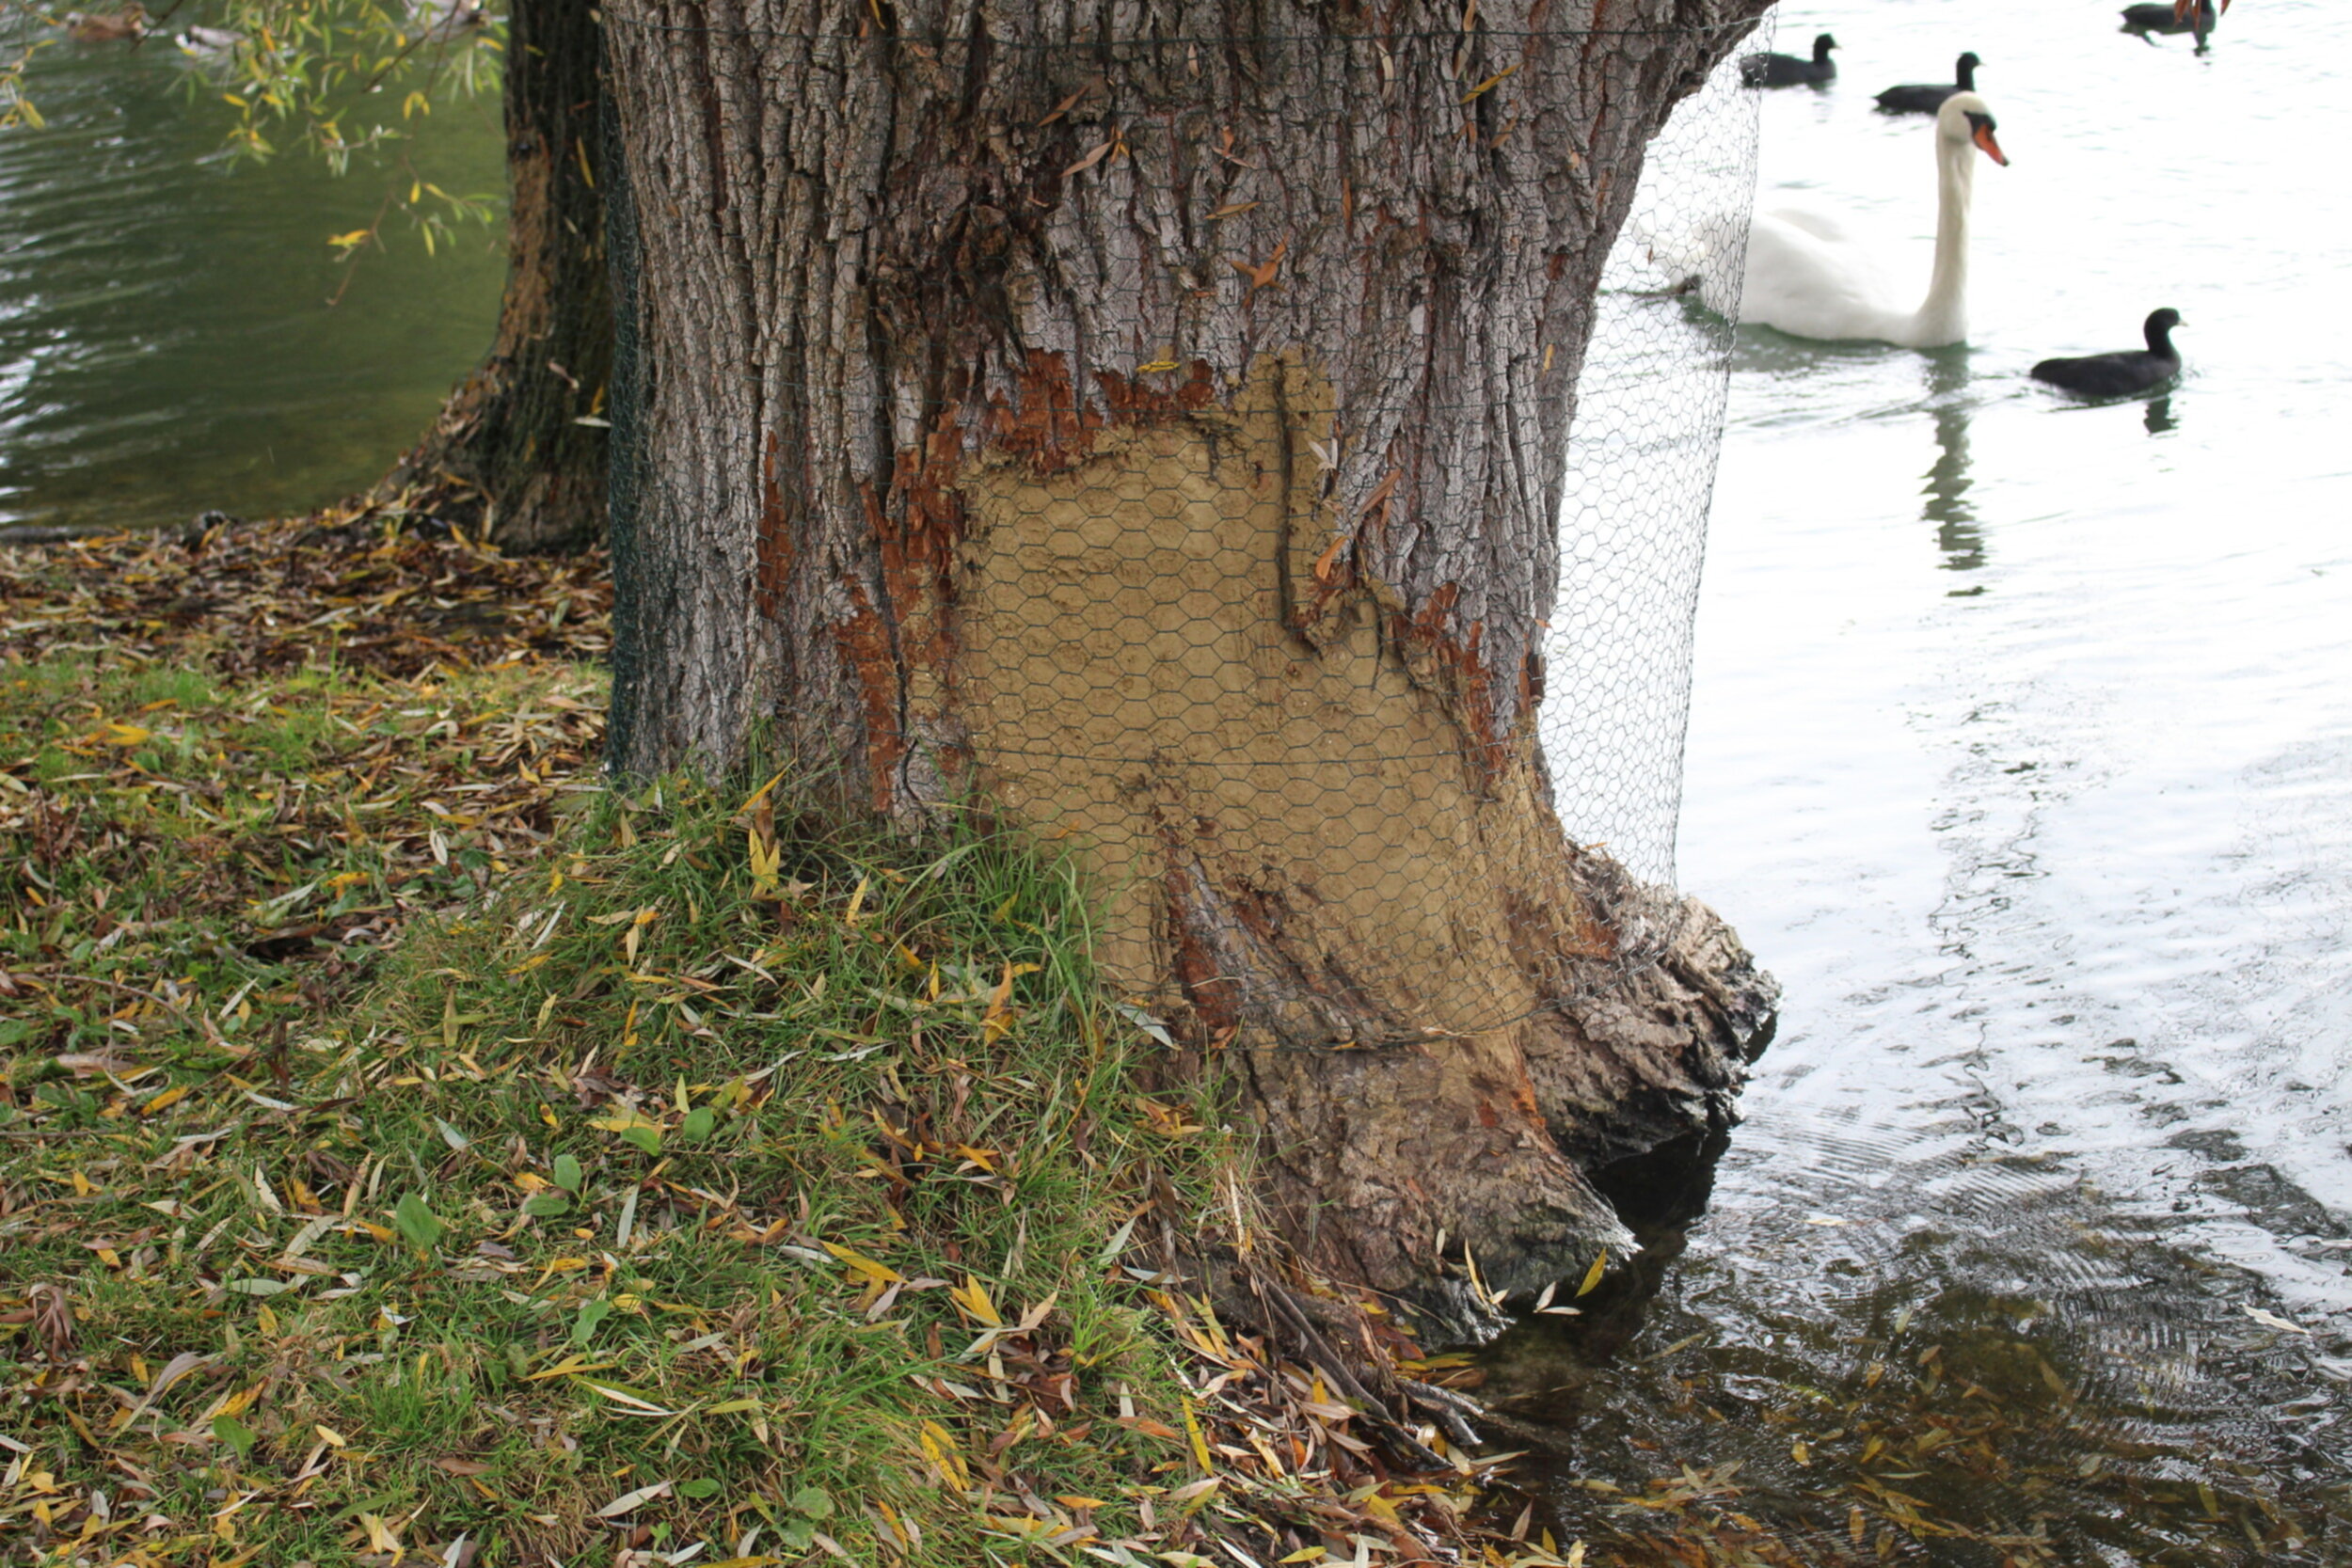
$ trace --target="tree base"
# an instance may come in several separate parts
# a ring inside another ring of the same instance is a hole
[[[1494,745],[1463,722],[1463,683],[1377,588],[1316,569],[1331,536],[1310,453],[1330,440],[1303,372],[1256,376],[1227,406],[1099,434],[1088,455],[1050,469],[1010,459],[968,476],[950,614],[898,629],[946,652],[910,689],[938,744],[912,752],[900,774],[909,797],[945,790],[963,771],[1000,810],[1070,847],[1098,897],[1097,949],[1113,981],[1144,1006],[1186,1020],[1192,1048],[1235,1063],[1247,1111],[1262,1126],[1269,1200],[1309,1267],[1407,1303],[1424,1334],[1446,1341],[1483,1338],[1500,1323],[1488,1291],[1532,1292],[1632,1241],[1598,1173],[1680,1140],[1695,1146],[1728,1128],[1743,1069],[1767,1040],[1777,991],[1724,924],[1698,903],[1643,886],[1562,832],[1530,734]]]

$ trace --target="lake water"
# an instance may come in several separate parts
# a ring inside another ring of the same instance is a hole
[[[1844,9],[1783,8],[1780,48],[1837,36],[1840,82],[1766,95],[1760,201],[1820,204],[1883,236],[1890,274],[1923,293],[1935,213],[1929,121],[1874,115],[1872,91],[1940,77],[1970,48],[2012,167],[1979,163],[1970,344],[1932,355],[1740,333],[1704,584],[1678,862],[1681,884],[1726,914],[1787,989],[1780,1037],[1759,1064],[1708,1214],[1646,1302],[1629,1286],[1502,1348],[1486,1392],[1568,1437],[1550,1501],[1562,1527],[1602,1537],[1649,1518],[1743,1512],[1812,1562],[2352,1563],[2352,320],[2343,297],[2352,258],[2352,98],[2341,87],[2352,13],[2322,0],[2240,0],[2200,57],[2186,38],[2136,41],[2104,4],[1880,2]],[[2187,372],[2169,397],[2074,406],[2025,375],[2042,356],[2131,347],[2155,307],[2180,309]],[[1719,1491],[1652,1481],[1740,1462]]]
[[[419,174],[453,192],[504,197],[497,101],[440,104],[412,149],[413,167],[361,164],[341,180],[300,152],[232,169],[218,155],[230,113],[204,76],[166,37],[127,44],[72,42],[10,10],[0,12],[0,53],[38,37],[58,38],[36,55],[28,93],[49,122],[46,131],[0,133],[0,524],[157,527],[212,508],[252,517],[301,511],[365,486],[422,433],[444,395],[488,347],[504,265],[502,236],[476,226],[436,259],[396,215],[384,225],[385,249],[362,251],[348,283],[326,237],[370,226],[389,192]]]

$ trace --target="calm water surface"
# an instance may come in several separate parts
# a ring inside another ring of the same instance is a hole
[[[402,170],[377,165],[339,180],[302,154],[231,169],[217,156],[227,116],[185,96],[196,66],[160,37],[137,48],[60,40],[38,55],[29,87],[49,129],[0,134],[0,521],[112,527],[177,523],[207,508],[259,516],[310,508],[366,484],[419,436],[450,387],[487,348],[503,267],[502,239],[478,227],[436,261],[396,217],[385,225],[388,250],[363,253],[339,305],[326,304],[345,279],[326,237],[368,226]],[[462,194],[502,192],[496,101],[440,106],[413,153],[423,177]],[[12,12],[0,19],[0,50],[45,34]]]
[[[2352,488],[2351,139],[2352,10],[2322,0],[2242,0],[2204,55],[2120,36],[2106,4],[1881,2],[1782,11],[1782,48],[1832,30],[1843,45],[1836,87],[1772,93],[1763,106],[1762,200],[1818,202],[1884,236],[1889,273],[1923,292],[1935,210],[1927,120],[1873,115],[1871,91],[1941,76],[1971,47],[2013,167],[1979,164],[1972,343],[1939,355],[1806,344],[1742,329],[1706,574],[1679,862],[1681,882],[1726,914],[1788,989],[1783,1022],[1688,1251],[1502,1347],[1486,1391],[1571,1443],[1549,1501],[1563,1526],[1599,1538],[1662,1517],[1744,1515],[1807,1562],[2352,1563]],[[2135,346],[2144,314],[2177,307],[2188,374],[2167,398],[2073,406],[2025,376],[2040,356]]]

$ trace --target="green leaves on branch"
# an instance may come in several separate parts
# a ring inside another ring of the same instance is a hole
[[[364,242],[380,243],[385,220],[397,214],[411,222],[430,250],[454,238],[460,226],[489,223],[496,214],[495,199],[447,192],[417,173],[408,155],[416,129],[439,103],[496,94],[501,85],[505,23],[461,0],[199,0],[197,5],[167,12],[189,28],[182,46],[191,56],[187,90],[191,104],[225,104],[231,117],[224,136],[233,158],[267,158],[291,146],[321,158],[338,176],[350,172],[355,155],[372,155],[390,171],[382,211],[369,229],[332,238],[340,259],[349,259]],[[29,49],[14,60],[0,60],[0,130],[40,128],[40,116],[20,89]]]
[[[0,132],[20,128],[36,131],[42,129],[45,122],[38,109],[23,89],[23,78],[35,52],[45,40],[38,40],[25,46],[11,59],[0,59]]]

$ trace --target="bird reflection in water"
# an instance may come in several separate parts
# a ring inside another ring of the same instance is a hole
[[[1984,565],[1983,537],[1967,497],[1972,485],[1967,430],[1971,410],[1965,392],[1968,378],[1963,351],[1930,357],[1927,361],[1927,403],[1933,427],[1938,454],[1924,478],[1922,518],[1936,527],[1943,569],[1959,572],[1975,571]],[[1950,591],[1955,596],[1982,593],[1981,584]]]
[[[2145,406],[2143,422],[2147,431],[2152,436],[2164,435],[2177,428],[2178,420],[2171,410],[2171,398],[2169,393],[2150,400]]]

